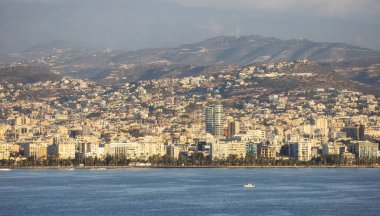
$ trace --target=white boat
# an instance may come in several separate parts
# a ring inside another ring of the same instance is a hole
[[[106,170],[106,168],[92,168],[89,170]]]
[[[0,171],[10,171],[12,169],[6,168],[1,168]]]
[[[244,184],[244,188],[253,188],[256,186],[254,184],[248,183],[249,184]]]
[[[75,168],[69,168],[66,170],[75,170]]]

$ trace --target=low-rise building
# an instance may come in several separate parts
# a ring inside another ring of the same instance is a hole
[[[7,160],[10,158],[11,146],[13,145],[6,143],[0,143],[0,160]]]
[[[155,155],[159,155],[161,156],[165,154],[165,148],[163,144],[161,143],[149,143],[129,142],[125,142],[121,143],[112,143],[106,144],[106,154],[113,156],[121,157],[125,157],[128,159],[133,159],[131,160],[138,159],[146,160],[151,156]]]

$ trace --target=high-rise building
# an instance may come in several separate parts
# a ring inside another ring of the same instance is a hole
[[[289,157],[294,158],[296,158],[301,161],[309,161],[311,158],[312,153],[311,148],[311,143],[309,142],[296,142],[294,143],[290,143],[289,146]]]
[[[356,155],[356,157],[361,158],[377,158],[378,156],[378,152],[379,144],[374,142],[366,141],[351,141],[351,142],[347,144],[348,150],[350,152]]]
[[[364,141],[365,131],[365,126],[364,125],[360,125],[358,130],[359,130],[358,138],[360,141]]]
[[[223,105],[213,105],[209,106],[206,106],[205,109],[205,122],[206,132],[210,133],[216,136],[223,136],[224,132],[224,120],[223,109]]]
[[[179,147],[175,145],[171,144],[173,145],[170,145],[166,148],[167,154],[168,155],[171,157],[175,158],[176,159],[180,158],[179,157],[180,151],[179,152]]]
[[[239,122],[235,121],[228,121],[227,123],[227,127],[225,133],[226,138],[230,138],[236,134],[240,133]]]
[[[354,140],[359,140],[363,141],[364,140],[365,130],[365,126],[363,125],[359,125],[361,126],[348,127],[342,128],[341,131],[346,133],[346,136],[353,139]]]

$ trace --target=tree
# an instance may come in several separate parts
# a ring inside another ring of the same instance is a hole
[[[148,159],[148,162],[152,164],[154,166],[158,166],[160,164],[161,158],[159,155],[153,155],[152,157],[151,155]]]
[[[112,156],[107,154],[105,158],[105,165],[107,165],[107,166],[112,164],[112,163],[114,160],[114,156]]]
[[[198,152],[194,152],[191,156],[191,161],[193,165],[204,165],[205,163],[205,158],[203,154],[203,153]]]
[[[187,156],[183,155],[181,155],[179,159],[179,165],[181,166],[184,165],[182,166],[187,166],[188,164],[188,160]]]
[[[289,156],[289,145],[287,144],[283,145],[282,144],[280,151],[280,155],[283,156]]]
[[[142,133],[139,129],[132,129],[128,130],[128,133],[132,136],[137,138],[138,137],[142,137],[146,134]]]
[[[227,159],[227,163],[230,167],[231,166],[237,165],[238,161],[238,155],[236,154],[231,154],[229,155],[228,155]]]
[[[246,165],[255,165],[256,155],[252,153],[247,153],[244,159],[245,166]]]

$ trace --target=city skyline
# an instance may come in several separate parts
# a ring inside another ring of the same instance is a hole
[[[268,215],[340,215],[345,216],[378,215],[380,211],[380,42],[380,0],[127,0],[0,0],[0,215],[60,216],[73,215],[84,216],[123,215],[134,216],[223,215],[227,216]]]
[[[317,63],[303,59],[298,61],[252,65],[238,69],[234,67],[227,68],[215,75],[203,75],[178,78],[164,78],[133,82],[126,82],[104,86],[92,81],[72,78],[66,78],[29,84],[1,85],[0,134],[1,145],[0,156],[3,165],[10,166],[107,166],[239,166],[251,166],[276,164],[280,167],[289,165],[342,166],[359,166],[377,164],[379,156],[379,115],[378,96],[366,93],[344,89],[312,87],[307,90],[302,89],[274,91],[266,87],[257,86],[259,82],[267,82],[274,79],[283,80],[294,77],[313,80],[319,79],[316,74],[294,72],[290,68],[311,66]],[[42,91],[48,93],[33,100],[31,96]],[[249,94],[239,93],[238,101],[234,94],[247,90]]]

